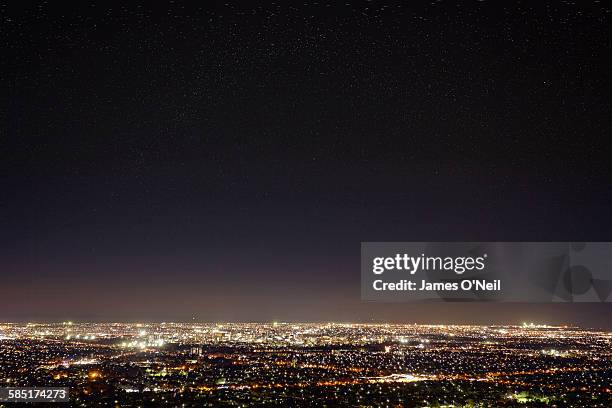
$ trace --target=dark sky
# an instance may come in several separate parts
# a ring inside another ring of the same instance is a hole
[[[1,79],[3,100],[0,140],[0,320],[68,319],[240,320],[377,321],[488,323],[534,320],[610,327],[611,304],[553,305],[362,304],[359,297],[359,254],[361,241],[612,241],[611,101],[612,97],[612,5],[608,2],[511,2],[471,2],[460,5],[438,0],[411,6],[389,2],[313,2],[259,6],[206,2],[194,7],[172,2],[152,9],[150,4],[84,5],[62,8],[46,1],[36,5],[0,2]]]

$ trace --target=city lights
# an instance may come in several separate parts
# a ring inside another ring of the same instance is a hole
[[[303,324],[274,322],[270,324],[254,323],[206,324],[202,323],[124,324],[119,323],[81,324],[0,324],[0,382],[14,386],[39,385],[69,387],[77,406],[99,406],[108,397],[122,406],[141,401],[160,401],[173,405],[214,405],[220,398],[241,405],[275,405],[292,406],[302,404],[388,406],[469,406],[470,401],[481,401],[484,406],[526,407],[553,403],[563,407],[609,406],[612,399],[610,383],[612,338],[609,332],[528,323],[517,326],[483,326],[391,324]]]

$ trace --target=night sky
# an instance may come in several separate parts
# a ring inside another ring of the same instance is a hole
[[[360,301],[359,256],[360,241],[612,241],[612,118],[612,5],[608,2],[471,2],[459,5],[444,0],[413,5],[388,2],[313,2],[259,6],[206,2],[194,7],[172,2],[156,8],[150,4],[85,5],[63,8],[51,2],[29,5],[0,2],[0,25],[2,102],[0,137],[0,320],[27,320],[368,321],[485,323],[558,322],[610,328],[611,304],[522,305],[518,304],[367,304]]]

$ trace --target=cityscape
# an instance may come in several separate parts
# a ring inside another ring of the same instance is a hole
[[[0,323],[0,387],[68,387],[70,402],[54,404],[79,407],[103,406],[114,407],[170,406],[339,406],[362,407],[606,407],[612,406],[612,332],[574,327],[527,323],[511,326],[315,323],[67,323]],[[0,402],[0,407],[14,405]]]
[[[0,1],[0,78],[3,94],[0,133],[0,408],[41,406],[87,408],[211,407],[496,408],[612,408],[612,142],[612,3],[608,1],[446,1],[228,2],[52,2]]]

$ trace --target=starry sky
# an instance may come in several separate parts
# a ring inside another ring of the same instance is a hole
[[[360,302],[359,257],[360,241],[612,241],[611,173],[612,5],[608,2],[425,2],[408,5],[403,2],[280,2],[254,6],[232,2],[202,2],[198,5],[136,3],[59,5],[51,3],[1,3],[0,8],[1,77],[3,98],[0,143],[0,320],[28,320],[371,321],[453,323],[519,323],[525,320],[609,327],[610,304],[523,305],[519,304],[372,304]]]

